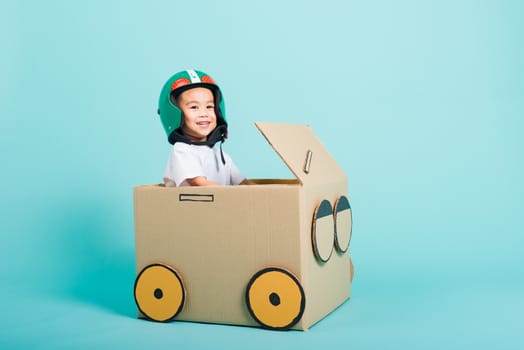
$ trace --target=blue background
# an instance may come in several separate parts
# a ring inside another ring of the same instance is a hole
[[[524,60],[524,1],[293,1],[54,1],[4,0],[0,6],[1,181],[0,186],[1,222],[0,269],[1,293],[0,349],[186,348],[263,349],[273,348],[428,349],[500,348],[521,350],[524,346],[523,200]],[[274,332],[251,328],[176,322],[165,325],[137,320],[132,291],[134,279],[133,186],[160,182],[170,149],[156,114],[158,94],[163,83],[174,71],[194,67],[208,72],[221,84],[226,100],[231,139],[223,146],[249,178],[291,177],[288,170],[254,128],[254,121],[274,121],[309,124],[348,174],[354,225],[351,251],[356,270],[351,299],[307,332]]]

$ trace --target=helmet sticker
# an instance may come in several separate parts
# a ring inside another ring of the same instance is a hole
[[[202,82],[214,84],[216,85],[216,84],[212,78],[206,75],[201,78],[201,80]]]
[[[191,83],[188,78],[180,78],[176,80],[175,80],[172,85],[171,87],[171,91],[173,91],[185,85],[187,85]]]
[[[193,70],[187,70],[185,71],[189,74],[191,81],[191,83],[200,83],[201,81],[197,73]]]

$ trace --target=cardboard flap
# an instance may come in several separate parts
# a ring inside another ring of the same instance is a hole
[[[292,172],[303,184],[310,183],[322,183],[346,179],[345,173],[325,148],[309,126],[298,124],[288,124],[264,122],[256,122],[255,125]]]

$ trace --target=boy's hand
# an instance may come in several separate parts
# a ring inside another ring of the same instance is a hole
[[[192,186],[218,186],[218,184],[214,182],[210,181],[208,181],[206,177],[202,176],[199,176],[194,178],[188,179],[186,180],[188,184],[189,184]]]

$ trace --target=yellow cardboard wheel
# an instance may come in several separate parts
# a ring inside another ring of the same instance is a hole
[[[305,295],[303,289],[296,277],[286,270],[274,267],[270,267],[259,271],[252,277],[248,284],[246,292],[246,303],[249,311],[252,316],[258,323],[267,328],[281,330],[290,328],[296,324],[301,318],[305,308]]]
[[[135,301],[139,310],[148,318],[156,321],[163,322],[168,321],[175,317],[182,309],[185,298],[185,292],[182,280],[177,272],[168,266],[159,264],[153,264],[145,267],[136,278],[134,290]]]

